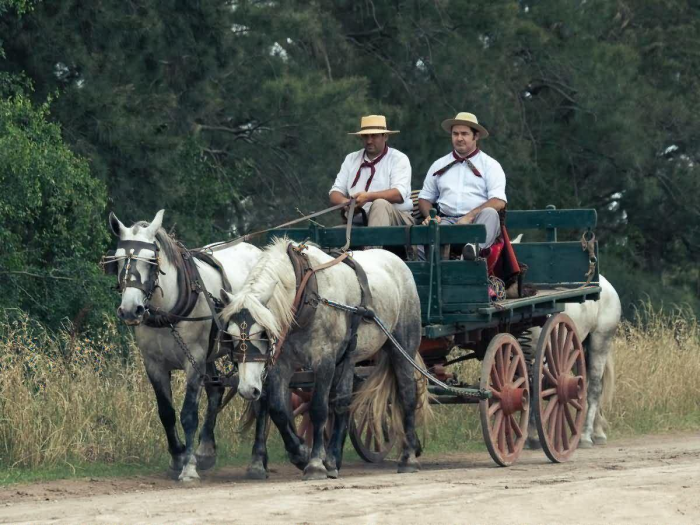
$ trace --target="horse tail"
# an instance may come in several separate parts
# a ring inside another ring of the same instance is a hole
[[[602,379],[602,389],[599,408],[599,412],[603,428],[607,430],[609,425],[605,416],[605,412],[611,408],[615,390],[615,369],[613,352],[609,352],[607,358]]]
[[[356,422],[357,428],[363,428],[367,425],[372,425],[375,435],[382,435],[388,431],[392,435],[396,435],[401,442],[405,440],[405,433],[403,415],[398,397],[398,384],[389,354],[385,351],[380,351],[375,365],[372,371],[355,394],[350,407],[351,416]],[[416,424],[424,424],[432,414],[426,380],[417,372],[415,372],[416,383]],[[425,369],[425,365],[420,355],[416,353],[414,359],[421,368]]]

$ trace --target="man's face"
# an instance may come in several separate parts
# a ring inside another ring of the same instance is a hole
[[[385,147],[387,140],[387,134],[366,134],[361,136],[365,150],[369,158],[373,158],[377,156],[382,153]]]
[[[452,142],[454,150],[461,156],[464,156],[472,152],[477,147],[478,131],[476,134],[470,127],[463,125],[456,125],[452,127]]]

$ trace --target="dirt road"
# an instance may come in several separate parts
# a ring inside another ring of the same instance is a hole
[[[622,440],[591,450],[579,450],[569,464],[552,465],[541,452],[526,451],[520,461],[511,468],[495,468],[486,452],[422,458],[423,471],[417,474],[397,475],[393,461],[383,465],[347,464],[342,479],[319,482],[301,482],[299,472],[285,465],[276,466],[268,482],[244,480],[244,468],[225,468],[214,471],[193,485],[181,486],[162,475],[114,480],[65,481],[8,487],[0,490],[0,522],[6,523],[174,523],[429,523],[654,523],[700,523],[700,436],[687,434]]]

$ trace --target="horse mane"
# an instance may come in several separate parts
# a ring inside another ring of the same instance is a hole
[[[289,298],[294,296],[296,288],[296,278],[287,254],[287,247],[290,241],[287,237],[275,239],[270,245],[265,248],[258,262],[250,272],[241,290],[222,311],[221,317],[226,323],[235,314],[244,309],[248,310],[253,318],[273,336],[278,337],[289,328],[294,320],[293,301]],[[264,305],[261,298],[269,295],[269,298]],[[270,296],[270,287],[272,291]]]

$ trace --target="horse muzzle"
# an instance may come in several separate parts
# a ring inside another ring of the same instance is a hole
[[[117,310],[117,316],[126,324],[132,326],[136,326],[140,325],[144,318],[146,310],[143,305],[138,305],[132,310],[127,310],[120,306]]]

